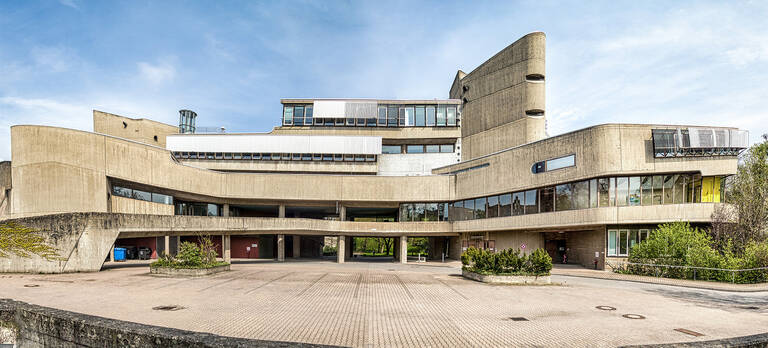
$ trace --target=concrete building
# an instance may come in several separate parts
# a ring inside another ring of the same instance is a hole
[[[420,100],[333,99],[283,99],[282,125],[268,133],[212,134],[195,131],[193,112],[182,110],[179,127],[94,111],[94,133],[46,126],[17,125],[11,128],[12,162],[0,164],[0,211],[2,217],[42,229],[61,250],[62,260],[16,259],[0,260],[0,271],[98,271],[113,245],[148,246],[154,253],[173,252],[180,241],[193,240],[201,234],[214,235],[222,258],[260,258],[321,257],[324,237],[337,236],[338,263],[350,259],[353,237],[394,237],[395,259],[406,263],[408,238],[428,236],[431,259],[456,258],[469,246],[493,250],[520,248],[527,252],[544,247],[557,263],[566,254],[570,262],[603,269],[608,261],[626,257],[632,245],[643,240],[658,223],[683,220],[706,225],[715,206],[721,201],[725,178],[736,173],[738,153],[748,146],[748,133],[734,128],[673,125],[602,124],[548,138],[545,127],[545,34],[537,32],[524,36],[467,74],[459,70],[449,92],[450,99]]]

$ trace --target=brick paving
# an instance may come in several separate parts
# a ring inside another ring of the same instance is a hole
[[[494,286],[463,279],[457,262],[445,264],[345,263],[299,261],[282,263],[264,262],[233,265],[231,272],[198,278],[166,278],[150,276],[145,266],[117,268],[95,273],[52,275],[0,274],[0,297],[94,315],[143,323],[238,337],[359,347],[553,346],[611,346],[709,340],[768,332],[768,293],[734,293],[607,280],[552,276],[561,286]],[[168,312],[151,310],[159,305],[181,305],[185,309]],[[677,327],[703,333],[701,338],[678,332]],[[626,319],[621,316],[628,313],[645,315],[645,320]],[[616,311],[605,311],[594,308],[600,305],[617,307]],[[529,321],[512,321],[510,317],[524,317]]]

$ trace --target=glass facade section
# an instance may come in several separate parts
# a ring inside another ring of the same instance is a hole
[[[490,196],[487,200],[487,210],[486,215],[489,219],[490,218],[501,216],[499,214],[499,197],[497,196]]]
[[[522,215],[524,214],[524,210],[523,206],[524,202],[524,192],[518,192],[512,194],[512,214],[515,215]]]
[[[609,178],[599,178],[598,181],[598,197],[599,207],[605,207],[612,206],[610,198],[610,182]]]
[[[474,207],[475,201],[473,200],[465,200],[464,203],[464,216],[465,220],[470,220],[474,219],[474,215],[475,205]]]
[[[590,193],[589,188],[589,181],[582,181],[580,182],[575,182],[572,187],[573,191],[573,209],[585,209],[589,208]]]
[[[641,205],[642,192],[641,189],[641,177],[629,177],[629,189],[628,202],[630,206],[636,206]]]
[[[440,105],[437,107],[436,114],[436,125],[439,126],[446,126],[446,109],[445,105]]]
[[[644,176],[640,178],[641,184],[642,198],[641,196],[642,205],[653,205],[653,176]]]
[[[663,198],[663,204],[674,204],[674,187],[675,177],[672,175],[665,175],[663,181],[663,191],[664,189]]]
[[[479,198],[475,199],[475,205],[474,218],[477,219],[481,219],[486,218],[486,198]]]
[[[575,166],[575,155],[571,155],[553,159],[546,161],[546,171],[550,171],[563,168]]]
[[[293,106],[285,106],[284,109],[283,120],[283,124],[286,125],[292,125],[293,123]]]
[[[511,194],[504,194],[499,196],[499,206],[500,204],[499,216],[511,216],[512,214],[512,201]]]
[[[674,175],[674,194],[673,203],[678,204],[684,203],[685,188],[686,176],[684,175]]]
[[[424,153],[424,146],[422,145],[407,145],[406,148],[406,152],[409,153]]]
[[[617,206],[627,206],[628,204],[629,183],[629,179],[626,177],[617,177],[616,180],[616,190],[617,194],[616,202]]]
[[[400,154],[402,151],[402,146],[398,145],[382,145],[382,154]]]
[[[653,193],[652,204],[654,205],[658,205],[662,204],[663,200],[663,176],[653,176]]]
[[[589,184],[590,188],[590,208],[596,208],[598,205],[598,188],[597,179],[592,179]]]
[[[426,153],[439,153],[440,151],[440,145],[426,145],[425,147]]]
[[[540,212],[553,212],[555,204],[554,199],[554,187],[546,187],[541,189],[540,190]]]
[[[425,107],[423,106],[416,106],[415,109],[415,126],[419,127],[423,127],[426,126],[425,117]]]
[[[525,214],[534,214],[539,212],[538,201],[538,197],[537,190],[530,190],[524,192],[525,199],[524,210]]]
[[[573,202],[572,204],[573,197],[572,184],[562,184],[555,187],[555,211],[564,211],[573,209]]]
[[[457,124],[456,111],[456,107],[454,106],[449,106],[446,108],[447,116],[447,126],[456,126]]]
[[[453,153],[454,151],[454,145],[452,144],[448,144],[444,145],[440,145],[440,152],[443,153]]]
[[[426,126],[431,127],[436,125],[436,113],[435,106],[427,106],[426,109]]]

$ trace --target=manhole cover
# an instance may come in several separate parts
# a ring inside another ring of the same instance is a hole
[[[621,316],[628,319],[645,319],[645,316],[637,314],[625,314]]]
[[[673,330],[676,331],[693,336],[697,337],[704,336],[704,334],[700,333],[690,330],[682,328],[677,328]]]
[[[165,306],[159,306],[151,308],[154,310],[165,311],[175,311],[179,310],[184,309],[184,307],[176,305],[167,305]]]
[[[24,287],[32,288],[41,286],[37,284],[25,284]]]
[[[602,310],[611,311],[616,310],[616,308],[611,306],[606,306],[602,305],[600,306],[596,306],[595,308]]]
[[[522,317],[508,317],[507,320],[516,321],[530,321],[526,318]]]

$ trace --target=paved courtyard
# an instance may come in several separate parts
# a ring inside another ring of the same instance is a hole
[[[361,347],[374,346],[557,346],[607,346],[708,340],[768,332],[768,292],[738,293],[555,275],[552,280],[562,285],[542,286],[492,286],[460,278],[459,263],[440,264],[350,263],[342,264],[320,261],[295,261],[283,263],[265,262],[232,265],[231,272],[200,278],[166,278],[150,276],[145,265],[110,269],[97,273],[54,275],[0,274],[0,297],[110,318],[237,337]],[[185,308],[175,311],[158,311],[151,308],[163,305],[179,305]],[[705,334],[697,337],[674,330],[680,328]],[[640,314],[646,319],[626,319],[623,314]],[[612,306],[617,310],[599,310],[595,306]],[[520,322],[511,318],[526,318]]]

